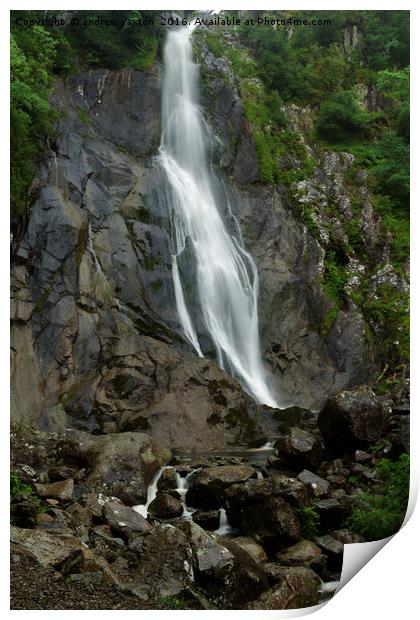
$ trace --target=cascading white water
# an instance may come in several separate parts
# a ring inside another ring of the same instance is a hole
[[[276,402],[268,387],[261,359],[258,326],[257,298],[258,294],[258,276],[254,260],[243,248],[240,239],[228,232],[219,209],[207,155],[209,130],[198,103],[198,68],[192,61],[191,32],[186,28],[169,31],[165,49],[165,71],[163,89],[163,129],[158,160],[166,174],[167,186],[165,198],[173,226],[172,270],[178,315],[185,335],[201,357],[202,353],[198,340],[197,332],[188,309],[178,267],[179,256],[185,249],[188,238],[196,265],[197,291],[203,322],[211,337],[217,351],[219,365],[230,372],[259,403],[277,407]]]

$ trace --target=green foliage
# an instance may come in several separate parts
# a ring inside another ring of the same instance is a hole
[[[376,189],[378,193],[384,194],[394,200],[397,205],[408,208],[410,189],[410,171],[409,148],[402,138],[392,131],[385,132],[377,146],[377,151],[381,161],[376,167],[373,172],[376,183]]]
[[[20,477],[19,472],[15,471],[11,471],[10,476],[10,494],[12,499],[18,495],[23,493],[31,495],[33,492],[31,487],[23,482]]]
[[[358,103],[354,95],[351,91],[341,91],[332,95],[328,100],[321,104],[315,128],[315,132],[318,138],[334,143],[348,139],[357,137],[363,139],[368,136],[371,131],[371,124],[373,119],[373,115],[363,110]]]
[[[319,533],[320,517],[318,512],[315,506],[310,505],[296,510],[301,521],[302,529],[302,534],[303,538],[311,540],[316,537]]]
[[[355,505],[351,514],[346,523],[347,527],[363,535],[369,540],[376,540],[384,538],[396,533],[401,526],[405,516],[408,501],[410,473],[409,454],[402,454],[396,463],[386,459],[381,459],[375,469],[375,474],[381,483],[376,493],[366,492],[356,496]]]
[[[164,606],[171,610],[184,609],[188,608],[188,601],[182,597],[168,596],[161,597],[161,600]]]
[[[12,503],[19,495],[23,494],[27,496],[28,501],[32,502],[36,507],[37,514],[44,513],[48,510],[43,504],[42,501],[33,491],[32,487],[23,482],[18,471],[10,471],[10,499]],[[12,514],[11,519],[12,524],[19,525],[17,519]]]
[[[56,52],[56,45],[50,34],[39,25],[32,28],[17,30],[11,35],[11,83],[10,106],[11,128],[11,206],[14,213],[22,214],[26,208],[28,188],[33,178],[45,137],[51,130],[55,115],[48,101],[52,67]]]

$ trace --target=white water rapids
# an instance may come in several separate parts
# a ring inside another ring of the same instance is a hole
[[[230,234],[223,220],[221,209],[230,211],[228,204],[219,205],[208,158],[210,130],[203,117],[198,101],[198,68],[192,61],[191,32],[186,28],[169,31],[164,54],[165,67],[163,89],[163,127],[158,161],[166,176],[165,198],[172,223],[172,272],[178,316],[186,339],[192,344],[199,356],[203,356],[193,319],[187,303],[179,267],[179,258],[188,243],[195,261],[197,294],[202,320],[216,348],[219,366],[232,374],[259,403],[277,407],[277,403],[270,390],[262,363],[258,329],[258,274],[253,258],[243,249],[239,235]]]

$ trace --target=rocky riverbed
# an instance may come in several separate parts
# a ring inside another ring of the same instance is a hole
[[[277,430],[264,446],[209,453],[171,451],[143,433],[133,432],[97,435],[71,429],[53,433],[14,427],[11,438],[14,485],[12,496],[12,608],[120,609],[169,608],[224,609],[288,609],[315,605],[323,599],[330,583],[339,581],[344,543],[362,542],[364,538],[344,525],[361,487],[375,489],[375,465],[384,454],[396,456],[409,446],[403,446],[406,411],[392,401],[378,398],[369,390],[364,389],[343,393],[330,400],[318,416],[304,409],[262,411],[261,430]],[[371,447],[385,436],[392,438],[380,449]],[[34,576],[28,587],[22,587],[25,571]]]

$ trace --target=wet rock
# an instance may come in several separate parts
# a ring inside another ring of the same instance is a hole
[[[175,489],[178,487],[177,475],[175,469],[165,469],[162,473],[158,481],[157,486],[158,490],[165,491]]]
[[[281,479],[277,482],[278,477],[274,476],[264,480],[249,480],[243,484],[233,485],[226,493],[226,509],[230,524],[248,533],[264,545],[273,545],[274,548],[297,541],[300,537],[301,531],[300,521],[290,504],[282,498],[287,492]],[[305,489],[303,485],[297,481],[293,482]]]
[[[180,517],[183,512],[183,507],[180,501],[169,494],[161,491],[159,491],[156,497],[149,506],[148,511],[151,516],[160,519],[170,519]]]
[[[311,541],[303,540],[290,547],[276,554],[276,558],[281,564],[293,566],[294,565],[305,565],[309,566],[312,564],[320,561],[322,553],[319,547]]]
[[[297,479],[310,489],[312,494],[316,497],[323,497],[329,494],[330,488],[330,483],[326,480],[308,470],[304,469],[297,477]]]
[[[275,587],[261,595],[259,599],[249,604],[247,609],[254,610],[270,610],[293,609],[312,606],[317,604],[319,600],[318,590],[322,582],[313,570],[305,567],[292,567],[288,568],[284,568],[282,577]]]
[[[193,476],[186,497],[187,505],[198,506],[205,508],[218,508],[223,501],[226,489],[230,486],[236,483],[244,482],[253,477],[256,477],[256,470],[252,467],[244,465],[227,465],[223,466],[206,467]]]
[[[122,534],[127,535],[131,532],[140,532],[148,529],[151,527],[147,520],[133,509],[118,503],[111,501],[105,504],[103,508],[103,515],[110,528]]]
[[[277,449],[278,458],[290,467],[315,466],[319,465],[323,456],[323,446],[321,440],[309,431],[301,429],[297,427],[292,427],[288,432],[280,437],[276,442],[274,447]]]
[[[73,495],[74,485],[74,481],[75,480],[71,479],[61,481],[48,484],[44,484],[36,483],[35,485],[37,492],[41,497],[50,498],[56,499],[64,502],[72,500]]]
[[[219,525],[220,519],[220,514],[219,510],[212,510],[210,511],[195,511],[192,515],[192,520],[204,529],[212,531],[217,529]]]
[[[258,563],[267,561],[268,559],[267,555],[265,551],[262,546],[257,543],[253,538],[247,537],[238,537],[231,540],[245,551]]]
[[[329,399],[319,415],[318,424],[323,437],[330,448],[335,451],[351,451],[376,441],[384,435],[389,419],[389,411],[381,403],[372,390],[367,387],[362,387],[357,389],[344,391]]]

